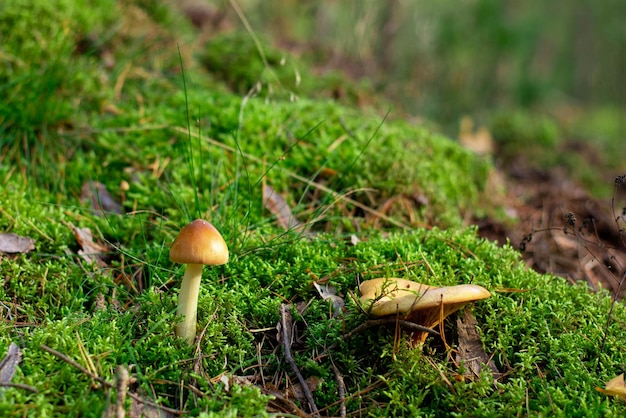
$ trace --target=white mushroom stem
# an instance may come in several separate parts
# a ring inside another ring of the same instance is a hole
[[[180,290],[178,302],[177,315],[183,317],[182,322],[178,323],[176,327],[176,335],[185,339],[190,345],[194,341],[196,333],[197,310],[200,285],[203,265],[201,264],[187,264]]]

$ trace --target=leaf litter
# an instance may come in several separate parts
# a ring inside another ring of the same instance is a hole
[[[90,264],[94,263],[101,268],[109,267],[106,261],[107,254],[111,252],[112,249],[106,244],[94,241],[94,239],[90,228],[79,228],[70,223],[70,227],[74,233],[77,242],[80,247],[78,253],[86,262]]]
[[[35,240],[31,238],[22,236],[12,233],[0,233],[0,252],[10,254],[27,253],[35,249],[35,245],[34,247]]]
[[[263,185],[263,204],[274,216],[275,214],[278,226],[286,230],[291,230],[302,231],[305,226],[294,216],[290,207],[283,197],[270,186],[268,185]]]
[[[8,351],[6,355],[0,362],[0,393],[2,390],[2,386],[11,383],[14,374],[17,367],[21,361],[22,357],[21,351],[17,345],[12,342],[9,346]]]
[[[457,319],[458,339],[458,344],[456,357],[456,361],[459,365],[463,364],[465,368],[463,377],[472,380],[480,376],[482,370],[486,368],[491,371],[494,381],[502,375],[490,357],[484,350],[477,327],[478,324],[475,318],[469,310],[465,309],[462,318],[460,315]]]

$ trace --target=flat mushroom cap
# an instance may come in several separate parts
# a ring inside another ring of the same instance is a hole
[[[228,248],[223,238],[217,229],[210,222],[200,219],[196,219],[181,229],[179,234],[170,248],[170,260],[177,263],[188,264],[220,265],[228,263],[229,255]]]
[[[438,308],[443,304],[447,315],[468,303],[490,297],[490,292],[481,286],[468,284],[444,287],[435,287],[403,279],[391,278],[382,278],[363,282],[360,287],[361,295],[361,300],[369,309],[370,314],[377,317],[398,314],[408,314],[412,312],[422,311],[434,308]],[[447,305],[452,309],[446,309]]]
[[[435,287],[401,278],[378,278],[362,282],[359,288],[361,295],[361,302],[368,307],[373,303],[377,312],[381,305],[385,305],[391,301],[406,296],[410,299],[423,294],[431,289],[435,289]],[[373,316],[383,316],[398,313],[395,307],[391,313],[378,314],[372,311]],[[411,310],[401,310],[400,313],[405,313]]]
[[[449,315],[471,302],[490,297],[490,292],[481,286],[468,284],[444,287],[435,287],[403,279],[393,278],[381,278],[363,282],[360,286],[361,301],[371,316],[380,317],[398,315],[405,320],[429,328],[433,328],[440,323]],[[418,345],[426,340],[427,332],[418,332],[413,334],[412,345]]]

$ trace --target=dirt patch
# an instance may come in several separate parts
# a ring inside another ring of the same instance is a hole
[[[607,289],[620,298],[624,296],[622,286],[626,264],[626,246],[624,233],[626,208],[623,208],[626,195],[626,183],[617,179],[614,195],[602,200],[593,197],[559,170],[538,171],[523,164],[512,165],[504,176],[507,190],[506,204],[512,212],[516,213],[519,221],[511,226],[489,219],[478,220],[479,235],[502,244],[508,242],[520,250],[528,266],[542,273],[550,273],[567,278],[570,282],[586,281],[592,290]]]

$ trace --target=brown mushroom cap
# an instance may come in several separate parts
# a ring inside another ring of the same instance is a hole
[[[490,297],[490,292],[481,286],[470,284],[442,287],[435,287],[400,278],[380,278],[363,282],[360,286],[361,297],[360,299],[369,314],[375,317],[381,317],[393,315],[397,315],[411,322],[431,328],[438,324],[446,317],[469,303]],[[422,341],[426,337],[425,333],[416,337]]]
[[[404,306],[399,310],[395,304],[388,304],[393,300],[397,300],[406,297],[406,301],[415,300],[416,296],[422,295],[431,289],[435,289],[435,287],[400,278],[378,278],[362,282],[359,288],[361,295],[361,302],[368,308],[373,316],[384,316],[399,313],[405,313],[410,312],[410,305],[408,308]]]
[[[223,238],[219,232],[210,222],[200,219],[196,219],[181,229],[179,234],[170,248],[170,260],[177,263],[188,264],[220,265],[228,263],[229,255],[228,248]]]
[[[361,299],[369,308],[369,312],[374,316],[384,316],[396,314],[407,314],[411,312],[433,308],[442,305],[461,305],[489,297],[491,293],[479,285],[466,284],[443,287],[435,287],[400,278],[380,278],[363,282],[360,287]]]

